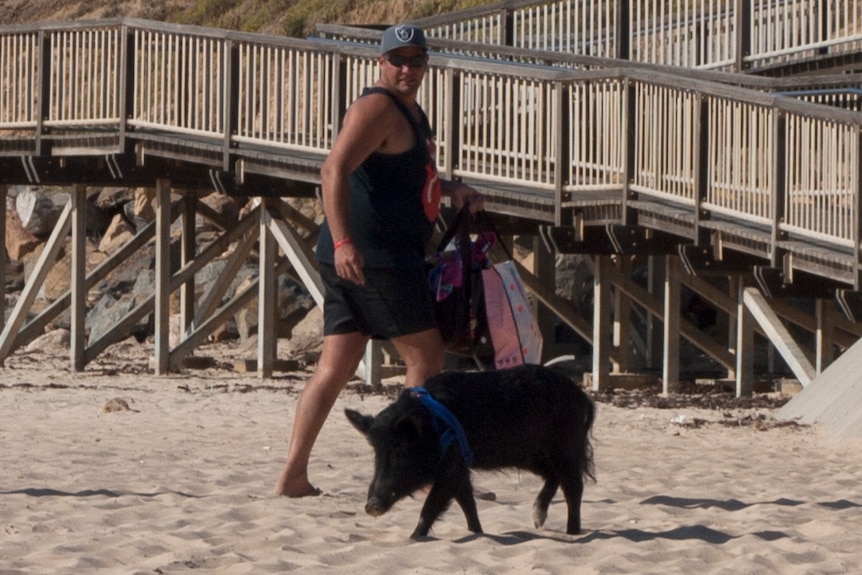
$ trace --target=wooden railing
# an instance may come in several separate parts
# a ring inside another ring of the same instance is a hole
[[[452,15],[446,15],[418,20],[433,37],[599,57],[620,58],[637,62],[740,71],[822,55],[859,51],[862,44],[862,10],[857,2],[850,0],[824,2],[813,0],[568,0],[549,2],[522,0],[501,2]]]
[[[840,263],[834,278],[860,288],[859,140],[862,117],[858,113],[634,64],[613,69],[606,60],[588,71],[535,64],[505,63],[435,52],[420,97],[439,133],[439,168],[449,177],[463,178],[485,189],[497,210],[567,227],[586,206],[605,206],[604,219],[633,224],[628,206],[643,210],[649,201],[683,211],[694,224],[694,238],[726,219],[767,236],[766,256],[774,260],[803,244],[824,244]],[[125,19],[0,29],[0,156],[30,158],[58,156],[135,154],[139,163],[162,152],[149,144],[155,140],[186,151],[181,158],[205,163],[232,176],[240,185],[251,173],[271,177],[273,165],[320,164],[338,133],[343,109],[375,78],[377,49],[362,44],[327,41],[306,41]],[[111,137],[93,146],[93,134]],[[304,176],[316,182],[316,170]]]

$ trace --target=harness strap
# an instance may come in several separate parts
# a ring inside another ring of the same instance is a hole
[[[436,430],[438,420],[445,424],[445,429],[440,435],[439,440],[441,452],[441,459],[446,453],[453,440],[457,440],[467,467],[471,467],[473,462],[473,454],[470,448],[464,431],[459,421],[446,407],[431,396],[425,388],[417,387],[411,390],[413,395],[419,398],[420,402],[432,413],[434,426]]]

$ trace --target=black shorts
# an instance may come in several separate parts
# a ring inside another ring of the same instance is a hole
[[[332,264],[319,263],[319,268],[325,290],[323,311],[324,315],[324,336],[357,332],[376,338],[390,339],[422,331],[436,327],[432,293],[428,285],[425,267],[396,270],[392,269],[363,269],[366,281],[363,287],[338,277]]]

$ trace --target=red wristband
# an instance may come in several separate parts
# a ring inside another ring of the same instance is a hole
[[[336,250],[345,245],[348,244],[352,243],[351,239],[348,237],[346,237],[334,243],[334,250]]]

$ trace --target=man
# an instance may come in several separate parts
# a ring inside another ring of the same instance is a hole
[[[379,79],[347,110],[341,131],[321,171],[324,218],[316,254],[325,288],[323,349],[316,368],[297,403],[287,462],[275,486],[275,494],[298,497],[320,493],[309,481],[307,468],[312,447],[340,391],[355,372],[371,337],[391,339],[406,367],[405,387],[419,386],[442,370],[445,350],[435,320],[432,298],[425,275],[424,256],[439,208],[440,193],[448,195],[457,207],[468,201],[472,212],[483,208],[483,199],[473,187],[438,178],[433,158],[434,144],[428,121],[415,100],[427,68],[428,57],[424,31],[413,25],[397,25],[386,29],[381,40]]]

